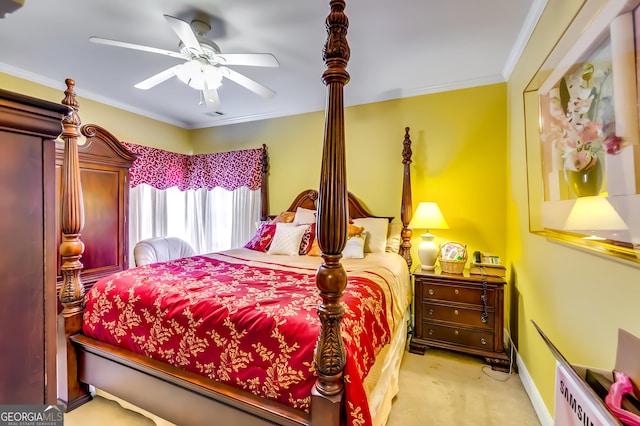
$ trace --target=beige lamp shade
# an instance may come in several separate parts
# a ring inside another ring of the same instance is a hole
[[[438,206],[435,202],[421,202],[415,212],[408,226],[410,229],[424,229],[428,231],[421,235],[422,240],[418,248],[418,256],[423,270],[434,270],[437,258],[438,248],[434,241],[435,235],[429,233],[429,229],[448,229],[448,225]]]
[[[568,216],[564,226],[565,230],[594,232],[599,231],[607,231],[626,230],[628,227],[607,199],[606,197],[598,196],[587,196],[577,198]],[[587,238],[595,239],[594,235]]]
[[[408,226],[410,229],[448,229],[449,227],[436,202],[420,202]]]

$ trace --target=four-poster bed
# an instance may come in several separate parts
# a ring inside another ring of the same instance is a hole
[[[250,263],[252,272],[268,276],[267,267],[282,268],[299,287],[311,272],[315,286],[313,310],[317,317],[307,316],[307,323],[317,325],[317,341],[311,342],[313,358],[303,361],[313,376],[309,411],[275,400],[269,399],[162,361],[88,336],[90,328],[102,321],[96,313],[107,299],[98,288],[113,289],[112,282],[126,278],[134,279],[133,289],[138,289],[135,279],[145,267],[132,269],[101,280],[94,287],[86,305],[92,314],[85,313],[85,298],[80,278],[81,258],[84,248],[80,236],[83,227],[82,192],[79,181],[77,145],[80,124],[72,81],[68,79],[64,102],[72,111],[63,121],[64,158],[62,174],[61,217],[62,242],[60,248],[63,283],[59,297],[64,307],[59,320],[59,372],[68,379],[59,384],[59,399],[72,409],[90,399],[89,383],[169,420],[183,424],[199,424],[207,420],[220,424],[313,424],[318,425],[367,424],[372,422],[368,413],[358,412],[369,403],[344,399],[356,381],[366,378],[355,377],[353,366],[349,376],[344,368],[355,361],[347,356],[356,346],[344,328],[343,317],[352,323],[357,309],[371,308],[373,312],[367,322],[377,319],[389,328],[387,337],[372,336],[372,351],[364,357],[374,369],[377,354],[385,351],[391,341],[395,342],[395,364],[385,368],[397,371],[406,340],[407,313],[411,291],[395,299],[390,277],[381,280],[380,291],[371,286],[359,291],[355,283],[374,281],[371,276],[388,274],[376,269],[366,271],[342,256],[349,237],[349,219],[376,218],[346,189],[346,178],[343,103],[343,88],[349,78],[346,68],[350,51],[346,39],[348,21],[344,12],[345,0],[330,0],[331,11],[326,21],[328,36],[323,54],[327,68],[322,78],[328,89],[326,120],[319,191],[303,191],[287,210],[295,212],[298,208],[315,210],[315,236],[322,254],[317,262],[307,259],[308,263],[291,265],[281,258],[276,263],[268,254],[258,253],[245,260],[246,252],[229,252],[185,259],[155,266],[158,276],[179,275],[207,269],[216,261],[214,268],[244,268],[239,259]],[[404,286],[408,287],[408,271],[411,231],[406,228],[412,216],[409,168],[411,160],[410,139],[407,127],[403,147],[404,174],[401,211],[402,229],[400,254],[405,261],[397,274]],[[364,298],[363,293],[353,298],[354,291],[387,293],[380,303],[352,304],[351,300]],[[380,386],[390,393],[380,397],[387,413],[397,383],[390,382]],[[247,279],[255,284],[258,280],[254,275]]]

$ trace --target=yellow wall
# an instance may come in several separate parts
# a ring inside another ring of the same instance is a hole
[[[187,154],[191,153],[191,148],[189,140],[189,132],[184,129],[106,105],[78,96],[79,114],[83,124],[98,124],[112,133],[120,140],[142,145],[153,146],[159,148]],[[5,74],[0,73],[0,88],[53,102],[60,103],[64,97],[65,83],[61,80],[59,89],[48,87]],[[76,93],[83,91],[80,83],[76,82]]]
[[[453,240],[467,244],[470,251],[481,250],[505,255],[506,167],[506,84],[491,85],[352,107],[345,110],[345,129],[347,144],[347,175],[348,189],[361,198],[374,214],[399,217],[403,169],[401,152],[405,126],[409,126],[413,145],[412,182],[414,207],[421,201],[438,201],[451,229],[437,231],[438,241]],[[269,189],[271,213],[283,210],[301,189],[318,187],[325,113],[319,112],[285,118],[191,131],[195,153],[254,148],[267,143],[270,160]]]
[[[401,152],[405,126],[410,126],[413,145],[412,179],[414,207],[419,201],[432,200],[439,202],[451,229],[438,231],[438,241],[453,240],[467,244],[470,250],[484,250],[504,255],[505,239],[504,232],[506,173],[506,84],[492,85],[347,108],[345,113],[347,148],[347,185],[376,215],[395,216],[399,222],[403,168]],[[259,147],[265,142],[268,146],[270,161],[270,209],[272,213],[285,209],[299,190],[318,187],[324,125],[324,111],[271,120],[189,131],[79,97],[80,116],[84,124],[91,123],[104,127],[121,140],[186,153],[216,152]],[[60,103],[63,87],[55,89],[0,73],[1,88]],[[414,246],[420,242],[416,234]]]
[[[506,83],[497,84],[351,107],[345,109],[345,125],[348,187],[375,215],[394,216],[399,222],[403,169],[401,152],[405,126],[409,126],[413,144],[412,183],[414,208],[421,201],[438,201],[451,229],[436,231],[436,242],[451,240],[467,244],[469,251],[480,250],[505,256],[506,168],[507,125],[506,112]],[[324,111],[276,119],[189,131],[79,97],[81,122],[101,125],[121,140],[184,153],[206,153],[259,147],[264,143],[268,145],[270,164],[269,182],[270,212],[275,213],[284,210],[300,190],[318,187],[324,127]],[[0,73],[0,87],[55,102],[61,102],[63,89],[54,89]],[[413,242],[415,248],[421,239],[416,231]]]
[[[623,328],[640,337],[640,291],[638,267],[564,246],[528,232],[528,211],[526,169],[537,165],[527,163],[525,152],[523,91],[583,2],[578,0],[549,0],[535,31],[508,82],[509,122],[509,173],[507,251],[512,272],[513,317],[517,318],[517,327],[512,334],[517,336],[519,353],[549,412],[553,413],[555,367],[554,358],[529,321],[535,320],[568,360],[573,363],[612,369],[615,363],[618,328]]]

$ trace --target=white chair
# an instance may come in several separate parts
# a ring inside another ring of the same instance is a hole
[[[148,264],[171,260],[195,255],[193,248],[185,241],[179,238],[173,237],[157,237],[139,241],[134,248],[134,259],[137,267]]]

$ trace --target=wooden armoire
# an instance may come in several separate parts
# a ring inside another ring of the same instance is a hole
[[[14,93],[0,89],[0,183],[2,190],[0,197],[0,239],[2,246],[0,257],[0,347],[0,404],[55,404],[57,399],[56,390],[56,263],[55,140],[62,130],[61,119],[69,111],[66,106]]]
[[[85,247],[81,260],[83,266],[81,278],[86,293],[98,279],[128,268],[129,260],[128,224],[129,182],[129,169],[137,156],[126,149],[115,136],[100,126],[89,124],[81,127],[81,132],[86,140],[78,148],[79,163],[84,205],[84,228],[80,235]],[[56,180],[57,194],[61,193],[61,176],[64,151],[64,143],[56,143]],[[60,270],[60,256],[57,255],[57,289],[62,285],[62,276]],[[62,236],[58,219],[56,221],[59,248]],[[56,197],[59,213],[60,196]]]

